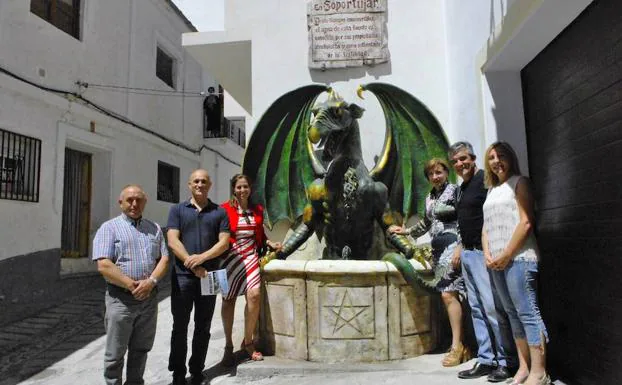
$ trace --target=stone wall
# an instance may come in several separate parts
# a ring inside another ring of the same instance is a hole
[[[260,318],[260,331],[263,348],[266,352],[280,357],[323,362],[371,362],[401,359],[420,355],[435,349],[437,339],[437,308],[434,294],[422,289],[414,289],[407,285],[393,265],[380,261],[339,261],[315,260],[311,261],[273,261],[265,267],[262,277],[264,281],[262,311]]]

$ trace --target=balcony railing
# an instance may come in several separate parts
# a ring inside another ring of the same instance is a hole
[[[243,148],[245,148],[246,139],[245,138],[245,122],[244,118],[224,118],[224,122],[222,126],[215,130],[211,130],[207,128],[204,129],[204,138],[228,138],[239,145]]]

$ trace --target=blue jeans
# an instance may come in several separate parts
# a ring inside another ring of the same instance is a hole
[[[468,301],[470,306],[475,335],[478,345],[478,360],[481,364],[492,365],[496,362],[499,365],[512,367],[517,366],[516,353],[516,348],[513,341],[508,317],[503,308],[500,298],[491,282],[491,275],[485,264],[484,256],[482,250],[469,250],[463,249],[461,255],[462,269],[467,291]]]
[[[538,307],[537,298],[537,287],[538,265],[537,261],[513,261],[507,266],[505,270],[492,272],[493,281],[498,290],[501,301],[505,310],[509,317],[514,338],[517,339],[527,339],[529,346],[538,346],[548,341],[548,335]]]
[[[185,376],[186,372],[187,340],[188,326],[191,312],[194,305],[194,333],[192,341],[192,354],[188,364],[190,373],[194,375],[201,374],[204,368],[210,337],[210,329],[216,301],[216,296],[201,296],[200,279],[192,275],[178,274],[172,272],[171,310],[173,317],[173,326],[168,369],[176,375]]]

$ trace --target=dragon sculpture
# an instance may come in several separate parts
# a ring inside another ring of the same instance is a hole
[[[412,95],[392,85],[381,83],[372,83],[359,87],[358,93],[361,98],[363,90],[372,92],[380,102],[386,118],[385,139],[383,149],[374,168],[370,171],[364,166],[358,122],[364,110],[355,104],[348,104],[330,88],[322,85],[310,85],[289,92],[275,101],[258,122],[247,147],[243,164],[243,172],[254,180],[253,199],[265,207],[264,215],[265,223],[271,228],[279,220],[286,219],[297,224],[294,233],[285,241],[281,252],[263,257],[262,266],[274,257],[284,259],[299,247],[315,232],[320,239],[325,238],[326,247],[322,259],[380,259],[379,255],[371,255],[374,226],[375,221],[385,233],[390,225],[400,223],[417,212],[423,213],[424,198],[430,186],[418,167],[433,157],[446,157],[448,143],[441,126],[429,110]],[[406,259],[413,257],[414,248],[405,236],[390,234],[387,239],[400,253],[390,252],[382,258],[394,264],[409,284],[415,285],[417,281],[434,285],[417,273]],[[316,100],[323,91],[328,93],[327,100],[316,105]]]

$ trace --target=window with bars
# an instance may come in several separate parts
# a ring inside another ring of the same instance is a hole
[[[40,164],[41,166],[41,140],[4,130],[0,128],[0,199],[5,199],[22,201],[39,202]]]
[[[156,58],[156,76],[163,81],[168,85],[173,88],[175,88],[174,81],[174,68],[175,62],[172,56],[169,55],[163,50],[159,47],[157,47]]]
[[[161,161],[158,161],[157,190],[157,200],[173,203],[179,203],[179,168]]]
[[[31,0],[30,7],[30,11],[36,15],[47,21],[61,30],[78,39],[80,38],[80,8],[81,0]]]

